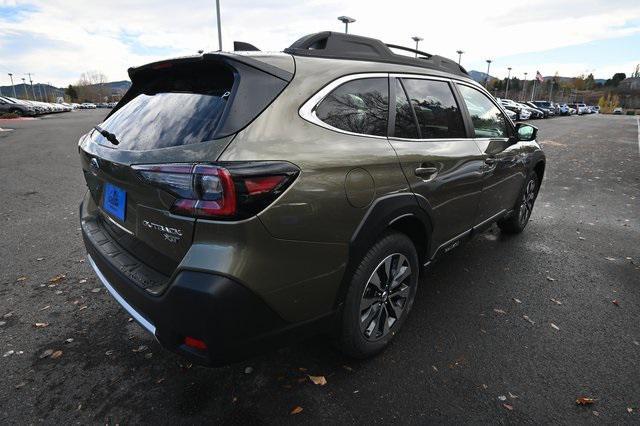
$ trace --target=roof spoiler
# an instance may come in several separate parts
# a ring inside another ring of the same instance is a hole
[[[234,51],[260,51],[260,49],[249,43],[244,42],[240,41],[234,41]]]

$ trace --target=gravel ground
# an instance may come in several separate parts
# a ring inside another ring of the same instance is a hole
[[[536,122],[548,160],[545,180],[527,231],[516,237],[503,236],[495,227],[441,259],[424,274],[412,314],[394,344],[374,360],[359,362],[344,358],[322,336],[221,369],[198,368],[163,350],[133,322],[101,286],[87,264],[79,230],[77,209],[85,189],[76,149],[78,137],[103,118],[105,110],[72,112],[30,121],[0,122],[0,127],[16,130],[0,133],[0,365],[0,423],[231,423],[235,424],[334,423],[600,423],[640,422],[640,216],[640,159],[637,118],[621,116],[564,117]],[[325,376],[326,386],[314,385],[306,375]],[[595,398],[591,406],[576,406],[578,396]],[[289,414],[297,406],[302,412]]]

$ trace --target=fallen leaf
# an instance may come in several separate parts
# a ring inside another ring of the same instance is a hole
[[[145,345],[141,345],[137,348],[132,350],[132,352],[136,353],[145,351],[149,348]]]
[[[6,325],[6,321],[0,321],[0,326],[2,326]]]
[[[318,385],[323,386],[327,384],[327,381],[325,377],[323,376],[314,376],[308,375],[309,378],[314,384]]]
[[[612,303],[617,306],[621,306],[619,305],[619,301],[617,299],[613,299],[615,300],[612,300]]]
[[[519,304],[523,303],[520,301],[522,300],[516,299],[518,298],[513,298],[513,301]]]
[[[577,238],[580,240],[585,240],[585,238],[580,236]]]
[[[12,355],[16,352],[14,350],[10,350],[6,352],[3,355],[3,357],[7,357]]]
[[[63,355],[63,351],[59,350],[58,350],[54,352],[50,355],[51,359],[58,359]]]
[[[633,408],[628,407],[627,410],[627,412],[631,414],[633,412]]]
[[[301,413],[303,410],[303,408],[299,406],[295,406],[290,412],[290,415],[295,415]]]
[[[95,288],[90,291],[93,293],[97,293],[101,291],[101,288],[97,287],[99,288]]]
[[[43,311],[50,308],[50,305],[46,305],[48,306],[44,306],[44,307],[39,309],[39,311]]]
[[[512,394],[510,391],[509,393],[509,397],[512,399],[517,399],[518,397],[519,396]]]
[[[502,395],[499,395],[498,398],[498,400],[502,401],[506,401],[507,397],[506,399],[506,396]]]
[[[553,302],[558,305],[562,305],[562,302],[556,299],[551,298],[550,300]]]
[[[523,318],[527,321],[533,325],[534,324],[536,323],[528,317],[530,316],[524,315],[523,314]]]
[[[555,281],[555,279],[549,276],[548,276],[545,278],[549,281],[553,281],[551,282]]]
[[[39,357],[41,359],[47,358],[53,354],[53,350],[52,349],[48,349],[41,353]]]
[[[599,416],[599,412],[594,410],[593,412],[592,410],[593,415],[598,416]]]
[[[88,281],[85,279],[80,279],[79,282],[81,284],[85,283]]]
[[[79,311],[81,311],[88,308],[88,306],[86,305],[81,306],[78,310]]]
[[[164,378],[160,378],[156,380],[156,384],[160,384],[166,379]]]
[[[66,277],[66,275],[62,274],[58,274],[49,280],[50,283],[56,283],[60,281],[65,279]]]
[[[65,340],[65,343],[71,343],[75,340],[73,338],[69,338]]]
[[[506,314],[506,312],[504,310],[500,309],[494,308],[494,312],[500,314]]]
[[[21,282],[27,280],[27,277],[25,276],[20,276],[22,277],[18,277],[16,281],[17,282]]]
[[[18,389],[25,386],[27,384],[24,382],[20,382],[19,384],[15,385],[15,389]]]
[[[113,354],[114,352],[114,350],[107,350],[105,353],[106,356],[109,356]]]
[[[616,259],[612,257],[605,257],[605,259],[611,261],[615,261]]]
[[[307,368],[301,367],[299,367],[298,370],[302,372],[306,372],[307,370]]]
[[[252,374],[254,370],[253,367],[249,366],[248,366],[244,369],[244,373],[247,374]]]
[[[550,323],[550,326],[555,329],[559,331],[560,329],[558,326],[552,323]]]
[[[588,397],[578,397],[576,400],[576,404],[579,405],[590,405],[594,403],[595,403],[596,400],[592,398]]]
[[[36,323],[33,325],[37,328],[44,328],[49,326],[49,323],[42,323],[38,322],[40,323]]]
[[[151,359],[153,355],[153,353],[148,353],[144,355],[145,359]]]
[[[510,411],[513,411],[513,406],[509,404],[505,403],[502,403],[503,407]]]
[[[38,261],[41,261],[45,259],[43,257],[39,257],[35,259]]]
[[[13,312],[9,312],[3,315],[4,320],[5,319],[7,319],[13,316]]]

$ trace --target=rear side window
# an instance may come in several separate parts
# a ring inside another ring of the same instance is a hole
[[[219,123],[234,82],[233,72],[226,67],[202,63],[177,65],[156,71],[149,76],[145,84],[139,88],[136,96],[111,115],[100,127],[114,134],[119,141],[118,149],[129,150],[146,150],[191,144],[211,140]],[[94,137],[97,142],[113,147],[102,135],[94,131]]]
[[[465,138],[465,133],[462,115],[451,90],[447,82],[418,79],[401,79],[416,115],[420,132],[420,138],[425,139],[448,138]]]
[[[473,126],[475,130],[475,136],[479,138],[508,138],[508,128],[507,119],[498,108],[486,95],[475,89],[464,85],[458,85],[458,87],[467,107],[472,119]]]
[[[413,110],[409,102],[403,87],[399,79],[395,79],[395,106],[396,110],[395,121],[394,136],[399,138],[418,139],[419,137],[418,129]]]
[[[380,136],[386,136],[387,132],[388,108],[388,78],[365,78],[347,82],[337,88],[324,98],[315,111],[318,118],[330,126],[346,131],[360,134]]]

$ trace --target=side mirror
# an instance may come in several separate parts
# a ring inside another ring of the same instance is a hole
[[[516,137],[518,141],[531,141],[535,140],[537,136],[538,128],[534,126],[528,124],[522,123],[516,123],[516,131],[517,135]]]

